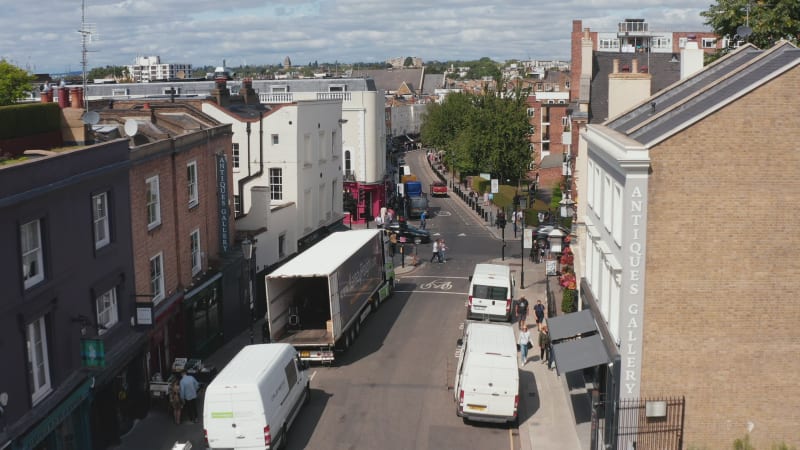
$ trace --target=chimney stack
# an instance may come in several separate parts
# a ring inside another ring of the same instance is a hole
[[[70,106],[70,102],[68,90],[66,87],[58,87],[58,103],[60,108],[64,109]]]
[[[681,51],[680,68],[680,78],[683,79],[688,77],[698,72],[703,69],[704,51],[700,49],[694,36],[690,35],[685,46]]]
[[[631,67],[631,73],[638,73],[638,60],[637,58],[633,58],[632,60]]]
[[[77,87],[70,89],[70,99],[72,108],[83,108],[83,88]]]
[[[619,73],[619,59],[616,59],[616,58],[612,60],[612,73],[615,74]]]
[[[242,98],[245,104],[255,104],[259,102],[259,100],[252,86],[252,78],[245,78],[239,92],[239,94]]]
[[[223,77],[217,77],[215,80],[215,86],[211,93],[217,102],[219,106],[228,106],[230,102],[230,93],[227,87],[227,80]]]

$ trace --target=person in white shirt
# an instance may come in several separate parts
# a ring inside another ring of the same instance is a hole
[[[433,242],[432,249],[432,256],[430,262],[434,262],[434,260],[438,260],[440,258],[439,253],[439,242],[440,241],[436,240]]]

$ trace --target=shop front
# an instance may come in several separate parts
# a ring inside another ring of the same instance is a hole
[[[355,214],[352,218],[352,223],[357,223],[361,224],[373,220],[380,212],[380,208],[387,205],[387,190],[386,186],[383,182],[372,184],[364,184],[357,182],[344,182],[344,189],[355,201]]]
[[[217,272],[203,282],[196,288],[186,293],[183,300],[183,320],[186,332],[186,355],[175,354],[178,357],[203,358],[208,356],[223,343],[223,306],[222,273]]]
[[[16,450],[64,450],[87,449],[92,448],[89,414],[94,379],[81,376],[82,381],[62,400],[55,405],[46,416],[41,419],[34,427],[13,442],[9,448]]]

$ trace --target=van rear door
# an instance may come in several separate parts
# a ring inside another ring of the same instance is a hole
[[[471,296],[471,315],[480,318],[489,317],[506,319],[509,315],[510,307],[509,303],[510,295],[506,286],[495,286],[487,284],[481,284],[477,281],[473,281]]]
[[[236,391],[219,395],[207,396],[204,406],[204,427],[206,431],[210,448],[264,448],[264,429],[266,422],[260,397],[257,393],[245,391]]]
[[[495,416],[503,420],[513,418],[516,413],[516,404],[519,392],[519,383],[516,368],[509,370],[509,367],[490,367],[481,366],[470,368],[469,373],[464,377],[461,388],[464,392],[463,402],[464,406],[463,413],[468,416],[472,414],[483,416]],[[511,357],[501,357],[496,358],[510,358],[515,367],[516,361]]]

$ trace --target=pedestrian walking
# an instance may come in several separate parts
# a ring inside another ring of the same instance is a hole
[[[197,402],[197,398],[199,387],[198,381],[191,375],[190,375],[184,370],[182,373],[182,377],[180,383],[180,395],[187,410],[188,418],[194,423],[198,423]]]
[[[545,308],[541,300],[537,300],[537,304],[533,307],[535,315],[538,330],[539,328],[540,330],[544,322]]]
[[[392,232],[389,237],[390,247],[390,256],[393,258],[397,250],[397,233],[393,232]]]
[[[517,233],[518,227],[519,212],[515,209],[512,213],[512,217],[511,217],[513,225],[513,229],[515,237]]]
[[[527,315],[529,311],[529,303],[525,297],[521,297],[518,301],[515,312],[519,322],[519,330],[527,330],[526,319]]]
[[[426,220],[428,216],[427,210],[423,210],[420,216],[420,228],[423,230],[427,229],[426,228]]]
[[[436,240],[433,242],[432,249],[432,256],[430,262],[434,262],[434,260],[438,260],[439,258],[439,242],[440,241]]]
[[[169,386],[169,398],[170,406],[172,407],[174,419],[176,424],[181,424],[181,416],[183,405],[181,397],[181,391],[179,383],[177,379],[171,382]]]
[[[445,263],[446,261],[446,255],[445,253],[448,249],[445,243],[444,239],[439,239],[439,262],[441,263]]]
[[[542,364],[549,362],[550,356],[549,349],[550,351],[550,338],[548,328],[545,323],[540,329],[538,338],[539,342],[540,352],[540,359],[542,362]]]
[[[529,332],[526,327],[526,329],[520,331],[518,339],[518,345],[521,355],[521,365],[526,365],[528,356],[528,351],[532,346]]]

